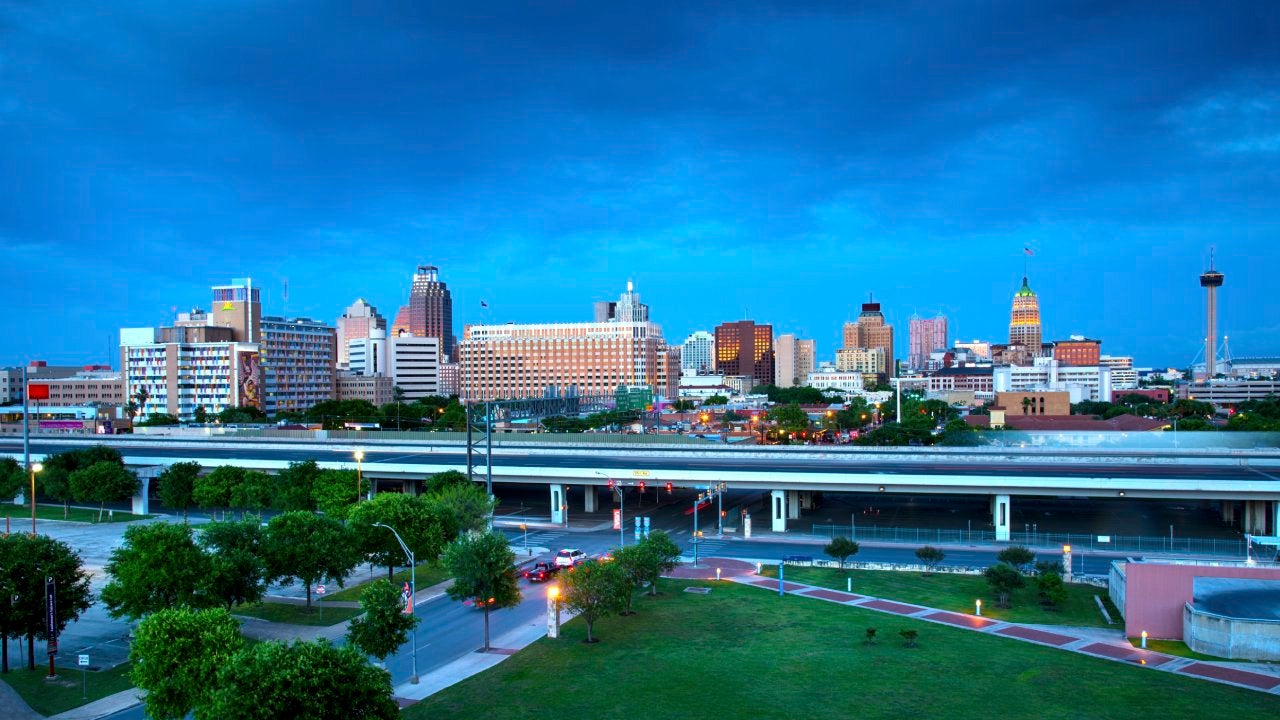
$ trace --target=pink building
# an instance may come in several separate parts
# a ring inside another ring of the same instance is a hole
[[[337,367],[346,369],[350,362],[348,344],[350,340],[371,338],[375,329],[386,331],[387,327],[386,319],[378,314],[377,308],[369,304],[364,299],[358,299],[347,308],[336,323],[337,347]]]
[[[1224,562],[1203,564],[1162,562],[1117,562],[1112,565],[1108,594],[1124,616],[1126,636],[1139,637],[1144,630],[1151,638],[1183,640],[1183,628],[1184,606],[1193,601],[1196,578],[1227,578],[1280,581],[1280,567],[1273,564],[1252,565],[1241,562]]]
[[[948,348],[948,337],[947,320],[945,316],[940,315],[929,319],[913,317],[909,321],[909,342],[908,365],[911,370],[932,369],[928,367],[931,352]]]

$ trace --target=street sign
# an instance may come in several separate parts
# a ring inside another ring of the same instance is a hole
[[[320,595],[324,595],[326,591],[325,585],[317,585],[315,590],[316,594]]]
[[[47,646],[48,654],[53,655],[58,651],[57,632],[56,589],[56,583],[52,577],[46,577],[46,634],[48,639]]]
[[[621,510],[616,508],[612,510],[613,516],[613,530],[621,530],[621,525],[622,521],[621,516]]]
[[[90,656],[87,654],[78,654],[78,666],[85,667],[89,666],[90,662]]]

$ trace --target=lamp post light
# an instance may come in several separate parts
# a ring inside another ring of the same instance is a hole
[[[42,463],[37,462],[30,465],[30,496],[31,508],[32,526],[31,533],[33,538],[36,534],[36,483],[35,485],[36,474],[42,471],[43,467]]]
[[[981,616],[981,612],[982,602],[980,598],[975,601],[975,616]]]
[[[560,633],[560,620],[559,587],[554,585],[547,589],[547,611],[548,637],[555,639],[559,637]]]
[[[360,499],[360,493],[362,482],[362,461],[364,457],[364,454],[362,450],[358,450],[353,454],[357,464],[357,480],[355,497],[357,505]]]
[[[410,550],[396,530],[383,523],[373,523],[373,526],[385,528],[392,532],[402,549],[406,553],[411,569],[411,592],[409,602],[409,610],[411,617],[416,617],[416,565],[414,553]],[[416,621],[413,625],[411,638],[412,646],[412,674],[409,681],[416,685],[419,681],[417,665]]]
[[[622,483],[618,482],[615,487],[619,500],[619,526],[620,548],[625,546],[625,510],[624,493]],[[609,482],[610,486],[614,486],[612,479],[605,474],[599,471],[592,471],[597,475],[603,477]]]

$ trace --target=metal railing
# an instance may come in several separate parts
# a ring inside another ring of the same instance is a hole
[[[813,524],[812,535],[823,537],[845,536],[855,540],[925,545],[977,545],[1002,544],[1049,548],[1060,551],[1062,546],[1069,545],[1078,551],[1091,552],[1160,553],[1246,558],[1248,546],[1243,539],[1181,538],[1034,532],[1011,532],[1008,541],[997,541],[994,532],[985,530],[906,528],[881,527],[872,525]]]

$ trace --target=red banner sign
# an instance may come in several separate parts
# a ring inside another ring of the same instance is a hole
[[[28,383],[28,399],[33,400],[48,400],[50,397],[50,386],[46,384],[32,384]]]

